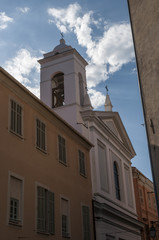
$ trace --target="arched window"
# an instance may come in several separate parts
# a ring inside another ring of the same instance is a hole
[[[115,161],[113,165],[114,171],[114,176],[115,188],[116,198],[119,200],[121,200],[120,195],[120,191],[119,180],[118,167],[116,162]]]
[[[64,105],[64,75],[63,73],[59,73],[55,75],[52,80],[52,107],[54,108],[59,107]]]
[[[79,80],[79,90],[80,100],[80,104],[82,107],[84,100],[84,88],[82,75],[80,73],[78,74]]]

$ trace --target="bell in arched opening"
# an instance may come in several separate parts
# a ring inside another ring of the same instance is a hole
[[[54,108],[59,107],[64,105],[64,75],[63,73],[59,73],[55,75],[52,80],[52,108]]]

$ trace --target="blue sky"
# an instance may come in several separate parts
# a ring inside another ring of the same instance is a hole
[[[87,73],[88,89],[94,109],[99,110],[104,110],[104,104],[106,91],[104,86],[108,85],[109,93],[113,106],[113,111],[117,111],[120,115],[137,155],[132,161],[132,165],[137,167],[146,176],[151,179],[151,174],[148,150],[145,129],[143,125],[144,122],[138,83],[135,59],[127,4],[127,0],[103,0],[99,1],[85,0],[74,1],[64,0],[16,0],[12,1],[8,0],[1,0],[0,11],[0,65],[37,96],[39,96],[40,67],[36,60],[41,59],[43,54],[52,50],[55,46],[59,44],[60,32],[63,32],[66,43],[74,48],[88,61],[89,65],[86,69]]]

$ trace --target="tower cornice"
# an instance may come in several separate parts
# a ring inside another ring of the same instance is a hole
[[[87,66],[88,64],[86,60],[75,50],[77,49],[72,48],[72,49],[65,51],[61,53],[56,53],[56,54],[52,51],[48,53],[44,54],[44,58],[37,61],[41,64],[49,62],[54,60],[59,59],[62,57],[64,57],[70,55],[75,55],[78,59],[79,57],[80,61],[85,65],[83,66]]]

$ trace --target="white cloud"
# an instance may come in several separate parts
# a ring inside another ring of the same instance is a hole
[[[22,8],[20,7],[15,8],[22,13],[26,13],[31,9],[27,7]]]
[[[7,27],[9,22],[13,22],[13,18],[8,17],[5,13],[6,12],[0,12],[0,29],[6,29]]]
[[[65,33],[71,31],[69,32],[74,32],[77,38],[79,45],[86,47],[86,53],[88,57],[89,65],[87,68],[87,79],[89,88],[95,87],[102,81],[104,81],[109,78],[109,75],[119,70],[125,64],[126,64],[134,59],[134,52],[131,31],[130,25],[127,23],[109,23],[103,20],[103,32],[102,36],[97,36],[93,38],[93,28],[101,26],[102,22],[101,18],[95,20],[93,17],[93,13],[94,12],[90,11],[83,13],[81,6],[77,3],[71,4],[66,8],[58,8],[60,9],[52,8],[48,9],[48,13],[52,18],[49,23],[53,22],[59,30]]]
[[[88,91],[92,105],[94,108],[97,108],[103,105],[104,105],[105,101],[105,97],[106,99],[105,94],[104,96],[101,92],[94,90],[96,89],[89,89]]]
[[[25,86],[31,91],[38,97],[39,97],[39,79],[40,67],[38,62],[36,61],[40,58],[38,58],[34,56],[26,49],[20,49],[17,53],[15,57],[5,62],[4,67],[9,73],[21,83]]]

